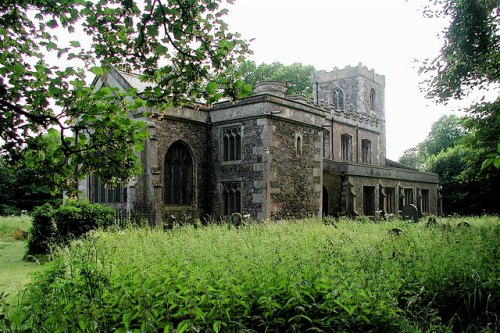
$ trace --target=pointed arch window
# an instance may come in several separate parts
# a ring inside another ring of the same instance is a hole
[[[233,161],[237,161],[241,160],[241,127],[237,126],[239,127],[235,127],[227,128],[223,129],[222,137],[223,145],[223,154],[222,154],[224,162]]]
[[[297,156],[301,156],[302,154],[302,139],[301,135],[297,135],[295,145],[296,150],[296,154]]]
[[[335,88],[333,91],[333,104],[335,109],[338,110],[343,109],[344,107],[344,96],[343,91],[339,88]]]
[[[164,203],[167,205],[192,205],[193,187],[193,161],[191,154],[186,145],[181,142],[175,142],[168,151],[165,158],[164,169],[165,188],[164,195]]]
[[[372,88],[370,91],[370,109],[371,111],[375,111],[376,107],[376,91]]]
[[[352,136],[348,134],[342,134],[341,139],[341,152],[342,160],[345,161],[352,161]]]
[[[367,139],[363,139],[362,142],[362,162],[365,163],[371,164],[371,141]]]
[[[241,184],[238,182],[222,182],[222,190],[223,212],[224,216],[228,216],[234,213],[241,213],[241,188],[240,190]]]

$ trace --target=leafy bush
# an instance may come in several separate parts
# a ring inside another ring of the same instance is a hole
[[[54,210],[50,204],[47,203],[35,208],[33,214],[32,213],[33,220],[28,241],[28,254],[45,254],[50,252],[56,242],[57,232],[57,228],[53,218]]]
[[[106,228],[114,224],[115,210],[109,207],[96,204],[91,204],[84,201],[69,201],[54,212],[54,217],[60,237],[65,240],[78,237],[90,231],[99,228]]]
[[[31,236],[28,243],[28,254],[45,254],[50,253],[52,248],[56,245],[66,244],[72,239],[80,237],[90,231],[111,226],[114,222],[115,211],[110,207],[78,201],[69,201],[55,210],[49,203],[36,208],[33,215],[33,223],[31,231]]]
[[[47,273],[41,276],[26,290],[26,302],[18,310],[19,328],[28,327],[33,331],[174,332],[240,332],[369,331],[376,332],[463,331],[489,327],[492,331],[500,329],[498,318],[500,292],[498,272],[500,225],[498,218],[470,220],[471,228],[457,228],[457,220],[444,220],[451,229],[429,228],[422,224],[397,222],[374,224],[340,220],[333,226],[317,221],[254,224],[239,228],[220,226],[174,228],[166,232],[148,229],[130,229],[123,232],[97,232],[59,252]],[[399,234],[389,232],[396,227],[404,231]]]

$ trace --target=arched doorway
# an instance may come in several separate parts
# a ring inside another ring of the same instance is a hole
[[[193,201],[193,160],[187,145],[179,141],[177,141],[171,145],[166,155],[164,165],[164,203],[167,205],[175,205],[184,206],[191,205]]]
[[[328,205],[329,201],[328,196],[328,192],[325,186],[323,186],[323,197],[322,206],[323,216],[325,216],[329,215]]]

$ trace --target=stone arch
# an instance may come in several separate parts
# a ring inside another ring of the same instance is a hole
[[[164,161],[164,205],[187,206],[191,206],[194,201],[194,162],[193,155],[190,148],[185,142],[180,140],[173,142],[167,151]]]
[[[370,91],[370,109],[371,111],[375,111],[376,109],[376,93],[375,89],[372,88]]]

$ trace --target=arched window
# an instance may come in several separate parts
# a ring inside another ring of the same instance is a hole
[[[363,139],[362,142],[362,162],[365,163],[371,164],[371,141],[367,139]]]
[[[241,213],[241,193],[240,188],[241,184],[238,182],[223,182],[222,185],[223,212],[226,217],[234,213]]]
[[[164,203],[168,205],[192,205],[193,183],[193,161],[190,153],[186,145],[178,141],[173,144],[168,151],[165,158],[164,167],[165,190],[164,195]]]
[[[352,136],[348,134],[342,134],[341,139],[341,148],[342,152],[341,156],[343,161],[352,161]]]
[[[296,154],[297,156],[301,156],[302,154],[302,139],[300,135],[299,134],[296,138]]]
[[[374,89],[372,88],[370,91],[370,109],[371,111],[375,111],[376,107],[375,108],[376,102],[376,93]]]
[[[344,108],[344,96],[343,91],[339,88],[335,88],[333,91],[333,104],[336,110],[339,110]]]
[[[233,127],[231,128],[225,128],[223,131],[223,161],[236,161],[241,160],[241,127]]]

